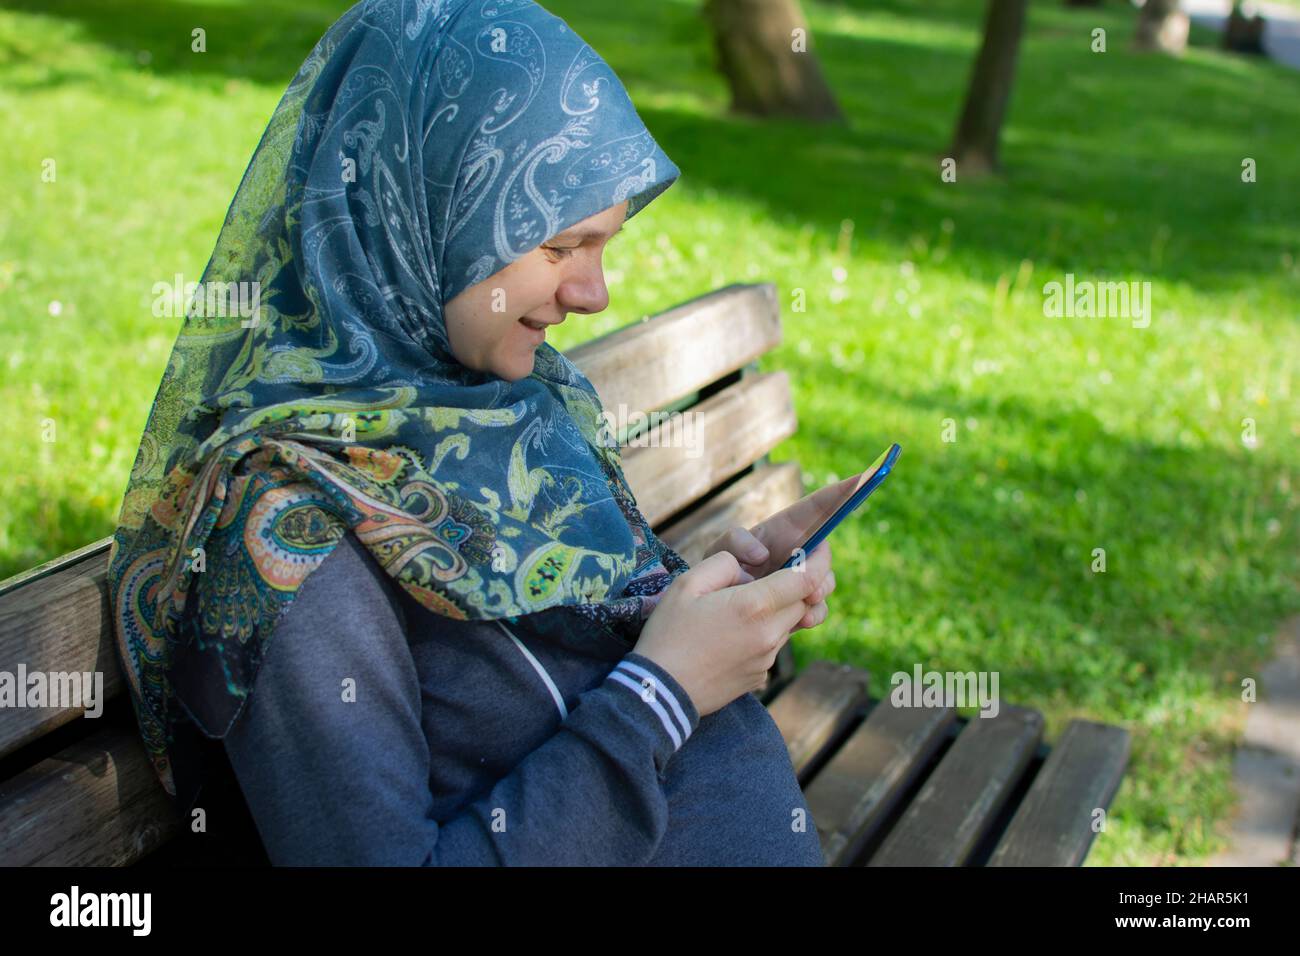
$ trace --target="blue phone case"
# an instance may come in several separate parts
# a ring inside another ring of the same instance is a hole
[[[840,522],[850,514],[880,485],[890,472],[901,451],[901,446],[894,442],[876,461],[871,467],[874,471],[864,484],[825,521],[816,530],[799,549],[795,550],[783,565],[782,569],[792,567],[801,550],[805,558],[829,535]]]

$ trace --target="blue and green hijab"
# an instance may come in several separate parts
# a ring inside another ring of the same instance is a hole
[[[362,0],[328,29],[287,88],[245,172],[177,339],[135,459],[111,552],[109,579],[117,646],[149,758],[165,790],[189,809],[208,775],[203,741],[223,737],[241,712],[278,620],[304,581],[350,529],[396,582],[427,610],[456,620],[526,619],[534,632],[567,647],[614,660],[630,650],[658,598],[687,563],[657,538],[638,509],[592,383],[549,343],[536,349],[533,374],[514,383],[459,365],[449,349],[444,304],[571,225],[625,201],[628,219],[677,179],[680,171],[650,136],[614,71],[564,22],[531,0]],[[212,307],[214,290],[257,289],[253,315]]]

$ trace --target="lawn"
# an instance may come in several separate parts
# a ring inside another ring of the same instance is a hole
[[[860,470],[893,440],[905,448],[891,482],[832,541],[838,584],[827,623],[793,638],[799,663],[825,656],[869,667],[878,696],[895,670],[998,670],[1003,701],[1042,708],[1052,740],[1074,716],[1123,724],[1134,734],[1130,768],[1087,864],[1197,864],[1222,846],[1230,800],[1231,749],[1246,715],[1240,685],[1268,660],[1277,620],[1300,609],[1297,506],[1300,424],[1294,391],[1300,336],[1300,73],[1213,49],[1214,35],[1193,31],[1194,48],[1179,60],[1129,50],[1136,13],[1120,4],[1082,12],[1052,1],[1032,4],[997,180],[942,182],[938,172],[979,38],[980,5],[971,0],[804,2],[818,57],[850,122],[839,128],[730,117],[695,0],[549,1],[622,75],[642,116],[683,171],[682,180],[638,217],[605,255],[612,306],[599,317],[572,316],[553,341],[567,347],[728,282],[774,281],[783,303],[784,342],[762,365],[790,370],[801,428],[772,458],[800,460],[810,488]],[[108,534],[177,323],[151,315],[152,283],[201,274],[238,180],[290,75],[345,2],[8,0],[0,5],[0,175],[7,188],[0,218],[0,444],[9,449],[0,485],[0,578]],[[1151,282],[1152,319],[1145,329],[1121,318],[1046,318],[1043,286],[1072,274],[1079,280]],[[190,53],[190,30],[206,29],[208,53]],[[1090,52],[1091,30],[1108,30],[1108,53]],[[1242,183],[1243,159],[1255,160],[1257,182]],[[57,161],[56,182],[41,181],[45,159]]]

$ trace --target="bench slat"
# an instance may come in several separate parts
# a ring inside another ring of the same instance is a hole
[[[113,652],[106,580],[109,540],[104,539],[64,560],[53,562],[21,576],[24,583],[0,593],[0,669],[15,674],[20,663],[30,672],[102,671],[105,702],[125,690]],[[52,708],[0,707],[0,758],[85,713],[82,707]]]
[[[845,730],[857,719],[867,702],[869,675],[867,671],[850,665],[814,660],[768,703],[768,710],[786,742],[794,769],[802,784],[811,766],[843,736]]]
[[[620,403],[631,411],[649,412],[660,409],[742,367],[781,343],[780,311],[774,283],[729,285],[681,304],[655,316],[567,350],[565,354],[581,369],[596,389],[609,413],[618,414]]]
[[[732,526],[749,528],[803,497],[801,469],[796,462],[783,462],[776,465],[758,467],[696,510],[656,534],[693,566],[701,559],[704,550]]]
[[[805,796],[822,837],[822,849],[829,866],[851,865],[860,848],[875,835],[896,804],[946,738],[951,725],[956,721],[956,711],[949,707],[894,707],[887,699],[878,703],[865,720],[805,789]]]
[[[0,581],[0,598],[20,587],[28,585],[39,579],[50,576],[101,552],[107,554],[112,542],[112,536],[107,536],[90,544]]]
[[[1083,720],[1073,720],[1047,758],[987,864],[991,866],[1081,866],[1095,836],[1092,828],[1096,809],[1108,807],[1126,768],[1131,736],[1121,727]]]
[[[783,440],[793,434],[797,426],[787,372],[781,371],[750,375],[692,407],[687,414],[698,415],[693,448],[677,447],[686,445],[681,419],[662,422],[646,433],[644,446],[627,445],[622,453],[625,475],[635,494],[640,511],[653,526],[661,522],[761,458]]]
[[[1042,738],[1044,722],[1041,714],[1032,709],[1003,705],[995,718],[972,717],[868,863],[869,866],[964,866],[993,823],[1022,778]]]
[[[105,728],[0,784],[0,865],[124,866],[134,862],[180,833],[180,822],[147,761],[137,734]]]

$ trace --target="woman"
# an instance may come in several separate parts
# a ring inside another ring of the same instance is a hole
[[[818,838],[778,730],[752,692],[792,629],[820,624],[834,580],[825,544],[798,569],[771,572],[849,478],[748,531],[733,528],[694,569],[657,539],[637,509],[591,383],[544,339],[544,326],[607,307],[599,259],[608,237],[680,175],[651,137],[610,68],[563,22],[530,0],[364,0],[328,29],[285,93],[242,180],[155,400],[125,499],[109,567],[119,648],[147,750],[162,784],[188,815],[215,772],[209,740],[220,740],[273,864],[823,864]],[[256,283],[258,310],[248,318],[203,306],[218,283]]]

